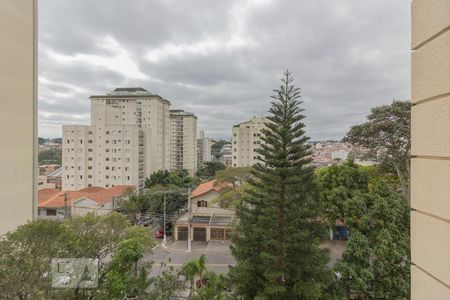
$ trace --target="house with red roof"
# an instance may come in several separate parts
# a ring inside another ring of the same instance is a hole
[[[203,207],[219,207],[214,201],[219,197],[221,189],[227,186],[227,184],[219,184],[216,180],[212,180],[201,184],[192,192],[191,196],[192,208]]]
[[[48,219],[62,219],[73,216],[82,216],[88,213],[92,213],[98,215],[102,215],[110,213],[116,208],[118,201],[128,196],[129,192],[134,190],[135,186],[125,185],[118,185],[110,188],[96,187],[90,187],[75,191],[69,191],[63,192],[58,189],[42,189],[38,191],[38,217]]]
[[[235,214],[234,210],[220,208],[215,201],[220,196],[220,190],[229,184],[219,184],[214,180],[200,184],[192,193],[191,196],[191,215],[188,213],[183,214],[176,220],[174,228],[174,240],[187,240],[189,235],[189,225],[191,228],[190,235],[190,239],[194,241],[229,240],[231,236],[233,220]]]

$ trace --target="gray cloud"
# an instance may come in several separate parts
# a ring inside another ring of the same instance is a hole
[[[351,125],[361,122],[369,112],[370,108],[397,99],[408,99],[410,94],[409,71],[409,48],[410,40],[409,1],[367,0],[363,3],[359,0],[275,0],[221,1],[199,0],[184,1],[166,0],[153,1],[143,0],[124,1],[116,0],[40,0],[39,5],[39,100],[40,136],[60,136],[62,124],[89,124],[89,95],[104,93],[118,86],[142,86],[170,100],[174,108],[180,108],[197,113],[200,128],[213,137],[230,137],[232,125],[245,120],[254,115],[263,115],[269,107],[272,90],[278,86],[281,72],[288,68],[294,73],[296,83],[302,90],[308,135],[315,139],[341,138]]]

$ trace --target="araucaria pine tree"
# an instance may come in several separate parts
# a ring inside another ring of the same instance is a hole
[[[328,259],[327,252],[319,248],[317,187],[314,178],[314,170],[311,165],[310,152],[305,134],[300,97],[300,89],[293,86],[293,79],[290,72],[286,71],[282,80],[282,84],[275,92],[271,106],[266,127],[262,132],[262,143],[258,153],[260,162],[254,166],[249,182],[251,186],[243,196],[243,201],[237,212],[238,222],[232,250],[237,263],[230,273],[238,293],[244,299],[324,299],[326,282],[330,280],[330,274],[325,265]]]

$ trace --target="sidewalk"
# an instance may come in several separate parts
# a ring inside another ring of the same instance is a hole
[[[224,254],[229,255],[231,252],[230,248],[231,242],[229,241],[211,241],[207,242],[193,241],[191,243],[191,253],[204,254]],[[187,241],[173,241],[168,239],[166,245],[163,245],[161,241],[160,247],[170,252],[179,253],[187,253]]]

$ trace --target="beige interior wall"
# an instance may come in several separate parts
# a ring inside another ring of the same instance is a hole
[[[1,106],[0,113],[0,137],[1,141],[0,170],[0,235],[14,229],[19,225],[31,220],[36,209],[34,203],[36,186],[35,181],[36,132],[37,128],[36,120],[35,83],[36,57],[35,40],[35,0],[0,0],[0,102]]]
[[[412,299],[450,299],[450,0],[412,0],[412,103],[412,146],[411,205],[413,210],[411,214],[411,253],[413,265],[411,270],[412,280]]]

